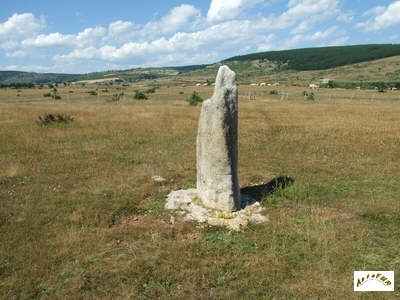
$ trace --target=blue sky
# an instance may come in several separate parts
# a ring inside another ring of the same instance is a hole
[[[0,15],[0,70],[15,70],[45,72],[84,73],[89,72],[152,66],[169,66],[211,63],[236,55],[264,51],[310,47],[379,43],[400,43],[400,1],[386,0],[381,1],[361,0],[204,0],[143,1],[127,0],[102,1],[84,0],[55,1],[43,0],[2,0]]]

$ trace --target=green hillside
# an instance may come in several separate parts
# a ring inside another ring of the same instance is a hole
[[[226,62],[233,61],[241,61],[256,60],[277,62],[281,64],[285,64],[285,68],[299,71],[312,70],[320,70],[357,63],[379,59],[394,56],[400,55],[400,45],[388,44],[379,45],[377,44],[372,44],[370,45],[338,46],[332,47],[311,48],[277,51],[263,52],[233,57],[226,60]]]
[[[5,85],[10,84],[22,84],[27,83],[40,84],[51,83],[58,82],[56,83],[64,82],[68,82],[76,80],[80,75],[74,74],[67,74],[45,73],[24,72],[18,71],[0,71],[0,83]]]
[[[69,74],[39,73],[15,71],[0,71],[0,85],[21,84],[27,84],[29,83],[34,84],[57,83],[84,80],[89,80],[106,79],[111,77],[115,77],[128,82],[134,82],[172,76],[189,72],[204,68],[207,65],[191,65],[187,66],[166,67],[154,68],[140,68],[124,70],[117,70],[101,72],[94,72],[86,74]]]

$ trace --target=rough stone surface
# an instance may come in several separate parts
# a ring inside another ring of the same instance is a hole
[[[238,111],[236,75],[226,66],[222,66],[219,70],[216,81],[214,95],[203,103],[199,121],[197,141],[197,189],[173,191],[169,193],[165,209],[177,210],[177,214],[182,216],[183,220],[191,220],[217,226],[225,226],[232,230],[242,230],[249,222],[256,223],[262,223],[268,221],[268,217],[263,214],[264,209],[248,194],[241,195],[238,179],[238,143],[237,139],[238,119]]]
[[[241,208],[240,195],[240,188],[238,178],[238,141],[237,137],[238,123],[238,108],[236,74],[226,66],[220,66],[218,73],[214,93],[212,97],[203,103],[200,115],[199,122],[197,140],[197,186],[198,196],[205,207],[217,209],[227,212],[231,212]]]
[[[249,201],[243,209],[233,212],[222,212],[222,211],[204,207],[199,198],[196,189],[191,189],[185,190],[174,191],[169,194],[165,207],[168,209],[178,210],[178,214],[182,216],[184,221],[196,221],[202,223],[207,223],[214,226],[223,226],[235,231],[240,231],[251,222],[256,224],[263,223],[268,221],[268,217],[263,214],[264,210],[258,202],[253,201]],[[247,200],[251,199],[247,195]]]

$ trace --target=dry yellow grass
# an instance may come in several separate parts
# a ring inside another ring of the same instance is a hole
[[[293,185],[262,200],[268,211],[271,222],[258,226],[252,226],[240,233],[186,223],[169,224],[170,216],[163,208],[168,191],[195,186],[195,145],[199,107],[189,107],[185,101],[195,89],[204,99],[211,95],[213,87],[162,87],[146,101],[134,101],[132,95],[135,88],[144,91],[149,87],[145,84],[126,87],[108,87],[109,92],[101,92],[103,87],[98,88],[99,96],[90,96],[87,92],[97,87],[58,87],[58,93],[63,99],[56,101],[41,96],[49,89],[0,90],[0,294],[2,298],[38,298],[97,299],[101,298],[166,299],[235,299],[244,297],[254,299],[307,299],[311,298],[342,299],[357,299],[362,297],[352,291],[353,270],[399,270],[400,216],[399,192],[400,166],[400,103],[397,92],[379,94],[372,91],[316,90],[316,101],[304,100],[301,88],[279,88],[279,92],[289,93],[288,100],[281,100],[281,95],[269,95],[270,88],[240,86],[239,121],[239,173],[241,185],[245,186],[267,181],[279,175],[286,175],[296,179]],[[46,113],[67,113],[77,120],[67,125],[38,126],[34,120]],[[168,180],[162,184],[154,183],[151,178],[159,174]],[[126,95],[118,102],[111,102],[112,94],[122,92]],[[248,101],[248,91],[256,94],[256,101]],[[400,295],[396,286],[396,292],[381,296],[389,298]],[[350,100],[352,93],[358,94]]]

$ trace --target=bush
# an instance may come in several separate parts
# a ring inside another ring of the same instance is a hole
[[[278,91],[276,90],[271,90],[270,93],[272,95],[278,95]]]
[[[95,96],[97,95],[97,92],[93,90],[92,90],[88,92],[90,95]]]
[[[58,95],[54,95],[54,100],[60,100],[61,98],[62,97]]]
[[[314,101],[315,99],[314,93],[312,92],[308,95],[307,100],[309,100]]]
[[[116,102],[118,102],[123,95],[124,97],[124,93],[119,93],[121,94],[113,94],[111,101]]]
[[[195,106],[199,103],[203,102],[203,99],[194,91],[191,96],[190,98],[186,99],[186,101],[190,104],[188,105]]]
[[[39,116],[36,122],[39,125],[44,126],[57,123],[69,123],[74,121],[74,117],[71,116],[66,114],[47,114],[43,116]]]
[[[50,93],[47,93],[43,94],[43,97],[52,97],[52,94]]]
[[[149,94],[154,93],[155,93],[155,92],[157,88],[158,87],[154,87],[152,88],[147,90],[145,93]]]
[[[308,97],[308,92],[307,91],[303,91],[302,94],[302,96],[306,97],[307,95]]]
[[[134,98],[134,99],[141,100],[145,100],[149,98],[143,93],[138,91],[137,91],[135,91]]]

